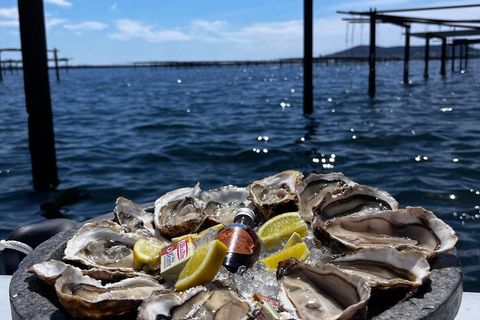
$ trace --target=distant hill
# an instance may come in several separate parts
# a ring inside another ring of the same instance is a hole
[[[376,46],[376,56],[379,58],[385,58],[404,59],[404,46],[388,47],[382,47]],[[369,46],[365,45],[361,45],[349,49],[324,56],[325,57],[368,57],[369,53]],[[410,59],[424,59],[425,47],[423,46],[410,46],[410,51],[409,55]],[[441,45],[431,45],[429,49],[429,58],[441,58]],[[480,50],[470,47],[469,50],[469,57],[480,57]],[[460,53],[460,47],[456,45],[455,52],[455,57],[458,58]],[[451,57],[451,47],[447,45],[447,57]]]

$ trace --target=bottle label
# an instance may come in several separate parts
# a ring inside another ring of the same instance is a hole
[[[216,238],[224,244],[227,248],[227,252],[246,254],[250,255],[253,254],[255,245],[253,240],[246,230],[239,227],[230,227],[222,230],[217,234]]]

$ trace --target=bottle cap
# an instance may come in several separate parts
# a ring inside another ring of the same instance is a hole
[[[236,215],[237,216],[245,215],[250,217],[253,221],[255,218],[255,213],[249,208],[244,207],[237,210]]]

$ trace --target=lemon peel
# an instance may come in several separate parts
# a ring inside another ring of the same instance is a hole
[[[134,261],[134,265],[137,270],[143,270],[146,272],[159,269],[160,265],[162,250],[166,245],[162,242],[155,238],[140,238],[135,244],[133,249]]]
[[[303,262],[307,260],[311,253],[310,251],[304,242],[300,242],[289,247],[275,253],[261,260],[267,267],[267,271],[274,272],[277,268],[279,262],[290,257],[294,257],[300,261]]]
[[[307,236],[308,234],[308,227],[304,219],[300,216],[298,212],[290,212],[288,213],[280,214],[268,220],[257,230],[257,234],[262,241],[265,248],[270,248],[275,246],[281,244],[281,242],[289,238],[292,234],[296,232],[302,237]]]

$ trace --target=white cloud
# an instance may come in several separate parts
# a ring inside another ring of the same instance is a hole
[[[18,20],[0,20],[0,27],[18,27],[19,25],[19,24]]]
[[[66,22],[67,22],[67,20],[59,18],[53,18],[51,19],[46,19],[45,24],[46,29],[49,29],[57,25],[62,24]]]
[[[110,10],[115,11],[117,9],[118,5],[119,4],[115,3],[110,7]]]
[[[140,38],[144,39],[148,42],[153,43],[175,41],[181,41],[190,40],[190,36],[180,31],[176,30],[161,30],[157,31],[153,30],[155,26],[145,25],[141,22],[125,19],[120,20],[116,20],[115,23],[117,28],[119,32],[108,35],[110,39],[123,40],[123,41],[135,38]]]
[[[17,7],[13,7],[11,8],[0,8],[0,16],[3,17],[10,19],[14,19],[18,20],[18,11]]]
[[[69,30],[76,31],[85,31],[96,30],[100,30],[104,29],[108,27],[108,25],[97,21],[86,21],[81,23],[73,24],[65,24],[64,27],[65,28]]]
[[[45,3],[48,3],[56,5],[63,7],[71,7],[72,5],[72,3],[65,0],[44,0]]]

